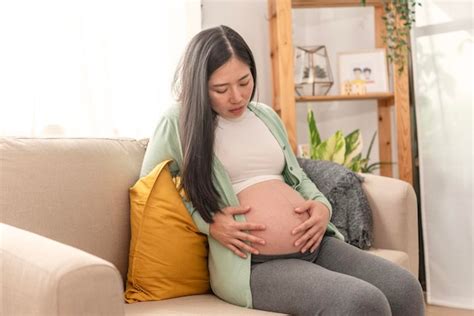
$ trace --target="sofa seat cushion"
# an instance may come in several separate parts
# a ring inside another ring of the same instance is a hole
[[[279,313],[274,313],[250,309],[230,304],[220,299],[212,294],[205,294],[201,295],[194,295],[158,301],[141,302],[125,305],[125,316],[152,315],[200,315],[213,316],[232,315],[255,316],[259,315],[263,316],[270,315],[286,315]]]
[[[395,250],[384,249],[376,248],[370,248],[370,249],[366,251],[374,255],[381,257],[398,265],[404,268],[409,271],[410,271],[410,267],[408,254],[404,252]]]
[[[258,310],[248,309],[230,304],[222,300],[211,294],[196,295],[158,301],[142,302],[125,305],[125,315],[129,316],[142,315],[155,315],[159,314],[176,315],[241,315],[245,316],[258,315],[286,315],[279,313],[272,313]],[[394,250],[375,248],[370,248],[367,252],[390,261],[408,270],[409,266],[409,261],[408,256],[405,252]]]

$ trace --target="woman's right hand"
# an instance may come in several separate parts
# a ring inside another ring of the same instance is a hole
[[[265,230],[265,225],[247,222],[238,222],[234,220],[233,215],[247,213],[250,209],[249,205],[246,207],[227,207],[216,213],[213,217],[214,222],[210,224],[209,231],[210,235],[220,243],[231,250],[237,255],[243,258],[246,258],[244,251],[249,253],[258,254],[258,250],[254,248],[244,241],[247,241],[254,243],[265,244],[265,240],[264,240],[244,231]]]

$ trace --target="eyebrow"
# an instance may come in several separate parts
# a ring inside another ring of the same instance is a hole
[[[211,86],[213,87],[219,87],[228,85],[230,83],[221,83],[223,84],[217,84]],[[250,72],[249,74],[247,74],[242,77],[237,81],[239,81],[243,80],[250,76]]]

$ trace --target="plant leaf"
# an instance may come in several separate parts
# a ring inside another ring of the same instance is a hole
[[[340,164],[344,164],[345,146],[345,140],[343,135],[341,131],[337,131],[337,132],[325,141],[320,144],[317,148],[317,155],[320,159],[332,161]]]
[[[362,150],[363,143],[362,140],[361,134],[359,129],[358,129],[348,134],[345,138],[346,148],[345,155],[344,164],[347,164],[351,162],[353,158],[359,154]]]
[[[308,109],[307,119],[308,123],[309,130],[310,146],[310,155],[311,159],[319,159],[315,157],[316,153],[315,152],[316,148],[320,145],[321,141],[320,135],[316,124],[313,111],[310,109]]]
[[[366,157],[367,160],[369,160],[370,155],[372,148],[373,144],[375,140],[376,134],[377,136],[377,131],[375,131],[370,142]]]

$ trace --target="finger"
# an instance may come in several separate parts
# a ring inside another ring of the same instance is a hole
[[[311,206],[311,202],[313,202],[308,200],[297,205],[294,210],[295,212],[300,213],[307,211]]]
[[[249,241],[253,243],[256,243],[264,245],[265,244],[265,240],[261,238],[259,238],[251,234],[243,233],[244,232],[240,232],[236,235],[237,239],[244,241]]]
[[[320,232],[318,230],[312,237],[308,239],[306,243],[302,249],[302,251],[303,253],[307,251],[309,249],[313,247],[317,240],[318,240],[320,236]]]
[[[310,218],[305,221],[298,226],[294,229],[293,228],[292,234],[294,235],[300,232],[305,231],[314,226],[316,222],[316,219],[310,217]]]
[[[243,242],[239,240],[235,240],[234,242],[234,246],[238,247],[240,250],[244,250],[249,253],[258,254],[259,252],[258,250]]]
[[[298,246],[304,243],[311,238],[317,233],[317,229],[311,229],[309,230],[295,242],[295,246]]]
[[[310,251],[311,251],[312,254],[320,244],[324,236],[324,234],[320,234],[320,237],[319,238],[313,246]]]
[[[246,230],[248,231],[259,230],[263,230],[267,227],[263,224],[259,224],[247,222],[237,222],[235,226],[238,230],[242,231]]]
[[[235,207],[226,207],[225,210],[226,214],[236,215],[237,214],[242,214],[246,213],[250,210],[250,206],[239,206]]]
[[[246,258],[246,255],[238,249],[238,248],[231,244],[229,244],[226,246],[238,256],[244,259]]]
[[[300,214],[308,211],[310,209],[306,207],[298,207],[294,209],[295,212]]]

